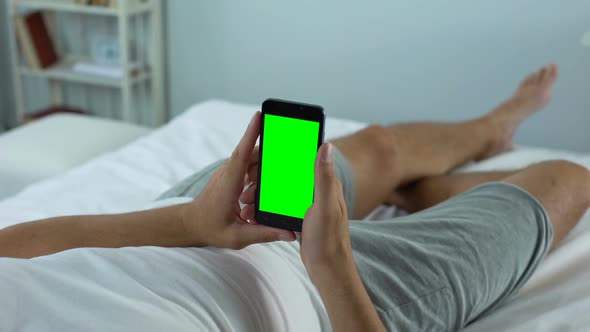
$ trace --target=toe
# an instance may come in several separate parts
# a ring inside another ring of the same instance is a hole
[[[547,83],[552,83],[557,79],[558,75],[558,67],[556,64],[552,64],[548,66],[548,72],[546,80],[549,82]]]
[[[537,83],[542,83],[545,79],[547,76],[548,72],[548,68],[549,67],[545,66],[538,72],[537,77]]]

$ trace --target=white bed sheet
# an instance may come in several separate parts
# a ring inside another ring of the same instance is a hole
[[[305,277],[305,272],[297,256],[297,243],[278,243],[266,246],[253,246],[241,252],[210,249],[129,248],[118,250],[96,249],[79,249],[30,261],[0,259],[0,329],[9,331],[16,327],[41,328],[41,324],[62,330],[73,330],[84,326],[86,330],[156,330],[167,325],[171,331],[193,326],[197,330],[319,330],[327,327],[327,317],[316,292]],[[179,180],[217,159],[229,155],[256,107],[213,101],[197,105],[161,129],[119,150],[100,157],[64,174],[34,185],[14,197],[0,203],[0,228],[24,221],[64,214],[107,213],[146,208],[157,196]],[[467,329],[471,331],[517,330],[526,331],[584,330],[590,324],[590,282],[590,224],[587,214],[583,221],[545,262],[519,295],[498,311]],[[528,147],[482,163],[467,166],[467,170],[509,169],[548,159],[563,158],[590,166],[590,156]],[[344,134],[363,127],[362,123],[330,119],[325,133],[328,138]],[[276,284],[278,280],[296,283],[292,290]],[[391,215],[392,209],[381,209],[375,217]],[[273,264],[270,274],[259,265]],[[215,302],[214,306],[196,306],[200,302]],[[248,296],[248,288],[260,296]]]

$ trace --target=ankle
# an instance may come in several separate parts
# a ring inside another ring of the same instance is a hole
[[[466,122],[467,125],[470,126],[474,141],[479,143],[479,149],[474,160],[478,161],[489,157],[496,148],[503,137],[502,131],[495,118],[486,114],[485,116]]]

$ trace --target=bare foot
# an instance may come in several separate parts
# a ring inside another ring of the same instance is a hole
[[[551,101],[552,88],[558,76],[558,69],[556,64],[551,64],[544,67],[538,71],[527,76],[520,84],[513,96],[482,118],[489,125],[491,124],[494,129],[495,133],[488,149],[478,160],[489,158],[498,154],[512,149],[512,141],[516,130],[523,121],[533,114],[543,109]]]

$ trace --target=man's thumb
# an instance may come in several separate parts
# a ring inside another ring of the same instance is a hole
[[[330,199],[336,179],[334,168],[334,157],[333,152],[334,148],[332,144],[326,143],[321,146],[316,157],[315,172],[315,188],[314,201],[321,203],[325,199]]]

